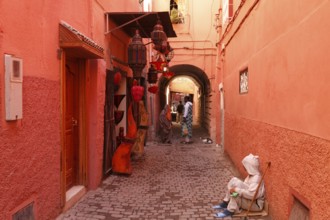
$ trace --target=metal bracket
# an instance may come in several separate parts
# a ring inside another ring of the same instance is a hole
[[[106,35],[112,32],[125,26],[138,20],[151,14],[159,14],[156,12],[151,12],[144,14],[127,22],[110,30],[108,30],[105,32],[105,36]],[[107,27],[105,28],[108,28],[108,24],[109,14],[106,14],[107,23]]]

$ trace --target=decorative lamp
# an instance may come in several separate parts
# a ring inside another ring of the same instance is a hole
[[[132,88],[131,89],[131,93],[133,97],[133,99],[135,102],[139,102],[142,98],[144,94],[144,87],[138,85],[137,81],[138,80],[134,79]]]
[[[158,92],[158,86],[154,85],[155,86],[150,86],[148,89],[149,92],[155,94]]]
[[[167,65],[163,67],[163,75],[162,73],[163,77],[164,77],[168,79],[170,79],[173,75],[174,77],[174,73],[169,71],[169,65],[168,67]]]
[[[150,65],[150,67],[148,71],[148,81],[150,84],[155,83],[157,82],[158,78],[158,72],[154,67],[153,65]]]
[[[167,63],[161,60],[163,59],[160,58],[156,61],[150,62],[151,65],[153,65],[157,72],[158,70],[159,72],[163,71],[164,65],[165,67]]]
[[[168,64],[173,58],[174,56],[174,51],[170,51],[165,57],[165,58]]]
[[[165,78],[169,79],[174,76],[174,73],[172,72],[165,72],[162,74]]]
[[[136,33],[132,39],[131,43],[128,46],[128,64],[133,71],[133,76],[136,78],[142,77],[141,76],[142,71],[146,64],[146,47],[143,43],[142,41],[142,37],[139,35],[139,31],[137,30],[136,29]]]
[[[172,50],[174,50],[170,45],[168,41],[167,44],[167,53],[165,53],[165,58],[168,64],[170,62],[174,56],[174,51]]]
[[[151,39],[154,45],[155,45],[154,49],[157,50],[159,50],[163,47],[163,43],[166,42],[167,42],[167,38],[166,34],[163,30],[163,27],[160,20],[158,20],[156,25],[154,27],[153,31],[151,33]]]
[[[122,77],[120,72],[118,72],[114,74],[114,83],[115,85],[119,85],[121,81]]]
[[[164,73],[169,72],[169,68],[168,65],[164,65],[162,69],[163,74]]]
[[[169,45],[167,41],[162,41],[164,42],[160,45],[156,45],[154,46],[154,50],[156,50],[160,53],[165,55],[166,56],[170,51],[168,50],[173,49],[168,46]]]

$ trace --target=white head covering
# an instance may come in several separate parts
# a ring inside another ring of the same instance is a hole
[[[260,174],[259,167],[259,157],[252,154],[247,155],[242,161],[242,163],[249,175],[255,175]]]

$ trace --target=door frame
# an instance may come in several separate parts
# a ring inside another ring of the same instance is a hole
[[[78,112],[79,116],[78,119],[79,124],[78,128],[79,155],[78,178],[78,184],[86,187],[87,185],[87,140],[86,117],[86,73],[88,61],[87,63],[85,59],[80,59],[73,57],[69,57],[72,58],[77,59],[79,72],[78,75],[78,84],[79,102],[78,106],[79,106]],[[61,101],[61,118],[60,122],[61,130],[61,144],[60,167],[60,172],[61,180],[60,178],[61,196],[61,206],[64,207],[66,203],[66,169],[65,164],[66,159],[65,142],[66,144],[65,135],[65,126],[66,104],[66,63],[68,58],[64,50],[61,50],[61,74],[60,72],[61,80],[61,95],[60,93]]]

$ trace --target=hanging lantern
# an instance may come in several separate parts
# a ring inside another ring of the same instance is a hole
[[[136,78],[142,77],[141,76],[142,71],[146,64],[146,47],[143,43],[142,41],[142,37],[139,35],[139,31],[137,30],[136,29],[136,33],[132,39],[132,41],[128,46],[128,64],[133,71],[133,76]]]
[[[172,72],[170,72],[169,67],[169,66],[167,65],[163,67],[163,75],[162,73],[163,77],[164,77],[168,79],[170,79],[173,75],[174,77],[174,73]]]
[[[156,25],[154,27],[153,31],[151,33],[151,39],[154,45],[155,45],[154,49],[156,50],[160,50],[162,48],[163,42],[167,42],[167,38],[166,34],[163,30],[163,27],[160,20],[158,20]]]
[[[164,41],[159,45],[155,45],[154,48],[156,50],[162,54],[166,55],[165,56],[169,53],[169,49],[167,40],[165,41]]]
[[[153,65],[150,65],[150,67],[148,71],[148,81],[150,84],[155,83],[157,82],[158,78],[158,72],[154,67]]]
[[[170,51],[165,57],[165,58],[168,64],[173,58],[174,56],[174,51]]]
[[[174,56],[174,50],[170,45],[168,41],[167,44],[167,51],[169,52],[165,53],[165,58],[168,64],[170,61],[171,61]]]
[[[121,81],[122,77],[120,72],[117,72],[114,76],[114,83],[115,85],[119,85]]]
[[[174,76],[174,73],[172,72],[165,72],[161,75],[164,75],[162,76],[166,78],[169,79]]]
[[[165,65],[166,66],[167,63],[161,60],[163,59],[160,58],[156,61],[150,62],[151,66],[152,64],[153,66],[156,70],[156,71],[160,71],[160,73],[163,69]]]
[[[135,102],[139,102],[142,98],[144,94],[144,87],[140,86],[137,84],[137,80],[134,79],[132,88],[131,89],[131,93],[133,97],[133,99]]]
[[[158,92],[158,86],[154,85],[155,86],[150,86],[148,89],[149,92],[155,94]]]

